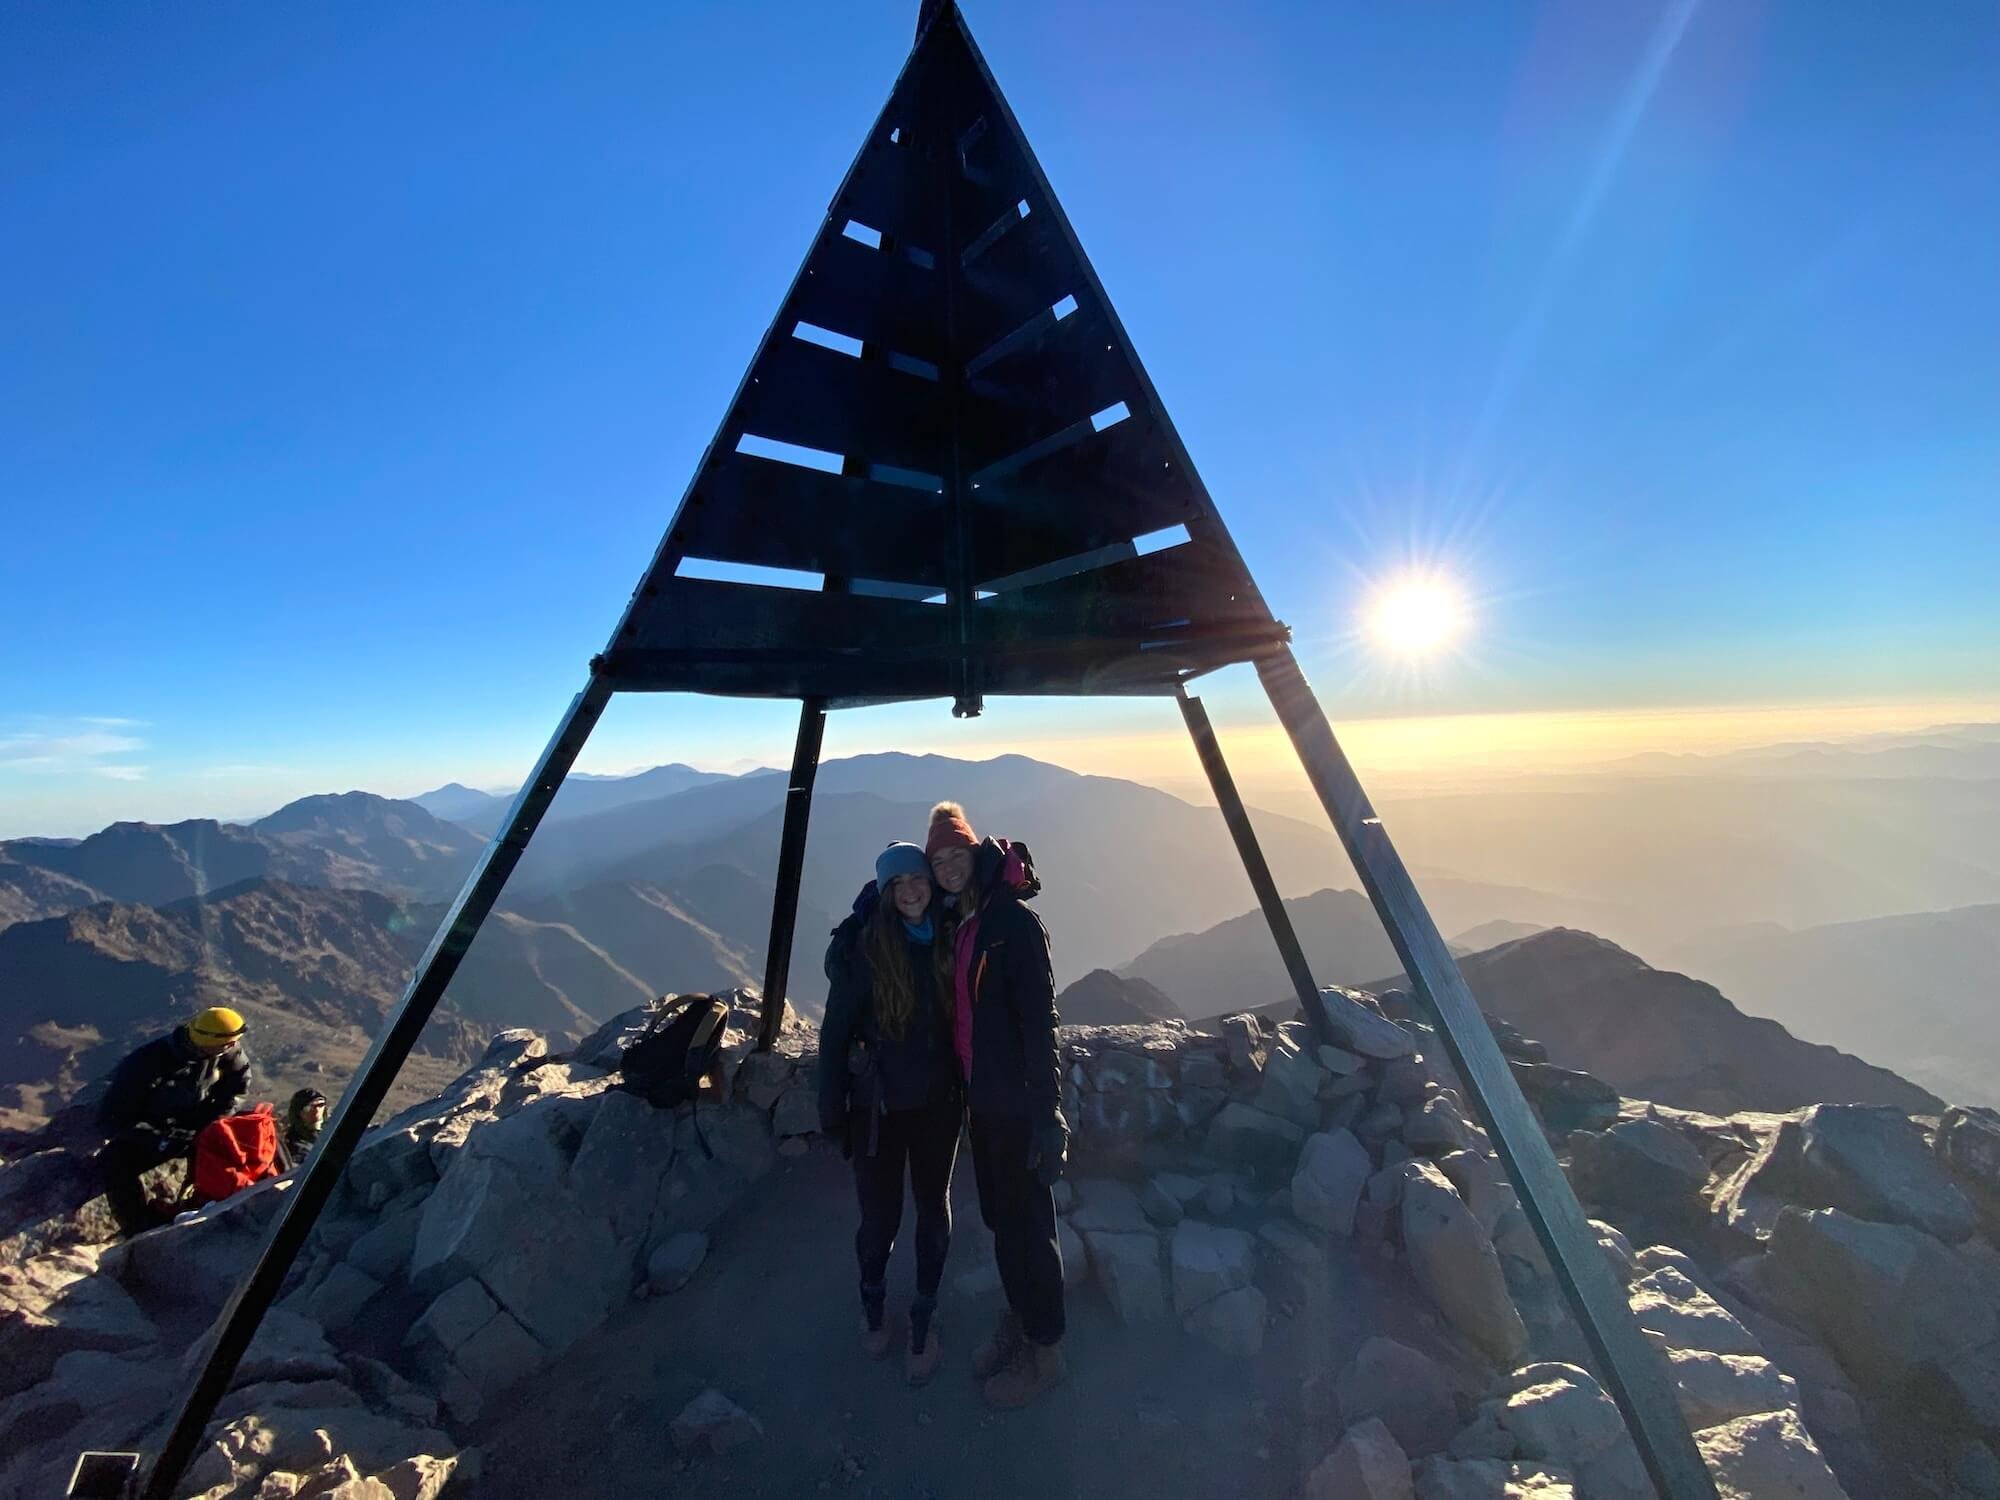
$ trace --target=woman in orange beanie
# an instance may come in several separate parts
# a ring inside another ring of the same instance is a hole
[[[931,812],[925,851],[943,898],[952,957],[955,1046],[967,1080],[972,1153],[982,1217],[991,1232],[1008,1309],[992,1337],[974,1354],[974,1372],[989,1403],[1003,1407],[1023,1406],[1065,1378],[1065,1311],[1061,1254],[1052,1189],[1066,1165],[1068,1132],[1060,1107],[1060,1064],[1052,967],[1046,929],[1024,903],[1040,890],[1026,846],[995,839],[979,840],[958,803],[942,801]]]

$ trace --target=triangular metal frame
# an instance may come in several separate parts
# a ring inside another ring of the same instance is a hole
[[[442,922],[274,1222],[258,1261],[217,1320],[205,1361],[143,1483],[147,1500],[170,1500],[238,1363],[392,1083],[614,691],[687,691],[799,698],[804,706],[786,805],[765,990],[765,1046],[782,1013],[814,773],[828,709],[896,699],[950,697],[958,714],[978,714],[987,693],[1157,694],[1176,698],[1305,1011],[1324,1032],[1320,997],[1204,711],[1185,687],[1196,675],[1233,662],[1253,664],[1507,1171],[1663,1500],[1713,1500],[1716,1490],[1682,1415],[1665,1361],[1641,1333],[1543,1132],[1246,567],[956,5],[927,0],[913,50],[616,630]],[[685,576],[689,558],[742,568],[798,568],[822,575],[815,591]],[[740,445],[746,432],[838,454],[830,473],[755,457]],[[845,354],[799,338],[800,323],[859,343]],[[1181,544],[1147,557],[1135,540],[1185,526]],[[886,232],[863,256],[848,222]],[[1124,404],[1125,420],[1099,427],[1097,402]]]

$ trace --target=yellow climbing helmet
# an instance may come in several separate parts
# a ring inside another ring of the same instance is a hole
[[[189,1039],[199,1046],[218,1047],[239,1039],[245,1030],[245,1021],[239,1012],[226,1007],[211,1007],[201,1011],[188,1022]]]

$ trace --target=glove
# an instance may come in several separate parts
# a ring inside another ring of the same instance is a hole
[[[1062,1178],[1066,1166],[1069,1132],[1061,1121],[1034,1128],[1030,1138],[1025,1165],[1036,1174],[1038,1180],[1043,1187],[1051,1188]]]

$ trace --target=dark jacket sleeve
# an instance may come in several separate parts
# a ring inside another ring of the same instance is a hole
[[[848,1106],[848,1049],[857,1029],[859,987],[856,979],[854,958],[860,924],[851,916],[836,929],[826,954],[825,969],[829,982],[829,993],[820,1029],[818,1070],[819,1116],[823,1133],[836,1136],[844,1127]]]
[[[99,1123],[108,1130],[125,1130],[144,1122],[147,1105],[159,1072],[157,1044],[148,1044],[127,1055],[115,1068],[99,1104]]]
[[[1051,952],[1046,928],[1033,912],[1016,902],[1010,906],[1010,935],[1006,980],[1007,1003],[1021,1037],[1025,1087],[1031,1120],[1041,1125],[1059,1118],[1061,1094],[1061,1066]]]
[[[236,1112],[250,1091],[252,1066],[246,1049],[240,1044],[218,1059],[215,1079],[210,1086],[200,1111],[203,1124]]]

